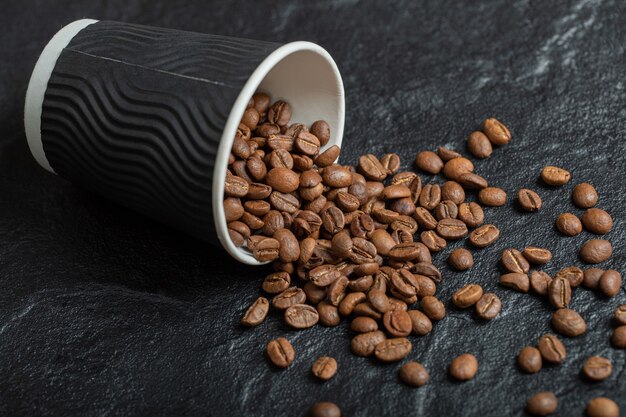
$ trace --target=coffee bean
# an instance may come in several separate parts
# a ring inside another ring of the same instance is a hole
[[[412,350],[412,345],[410,341],[403,337],[399,337],[395,338],[384,340],[377,345],[376,345],[374,353],[377,359],[383,362],[396,362],[405,358]]]
[[[383,318],[383,324],[388,333],[392,336],[399,337],[403,337],[407,336],[411,333],[412,327],[412,321],[410,316],[406,311],[398,310],[392,310],[384,313]]]
[[[621,349],[626,349],[626,325],[622,325],[614,329],[611,337],[611,341],[614,347]]]
[[[230,237],[232,241],[235,246],[240,247],[244,245],[251,232],[249,227],[246,224],[239,221],[235,221],[228,223],[228,232]]]
[[[538,211],[542,205],[542,201],[539,195],[535,191],[528,189],[520,189],[518,193],[518,201],[521,208],[525,211],[531,212]]]
[[[422,207],[417,207],[415,212],[414,217],[420,227],[426,230],[430,230],[435,229],[437,225],[437,221],[431,214],[428,210]]]
[[[266,142],[266,147],[270,150],[276,150],[281,149],[289,152],[293,151],[294,140],[292,136],[281,134],[276,134],[269,136]]]
[[[555,276],[555,278],[562,278],[560,277],[566,278],[569,282],[571,287],[574,288],[578,286],[582,283],[584,275],[582,270],[575,266],[572,266],[561,269]]]
[[[548,294],[548,289],[553,279],[546,273],[542,271],[532,271],[530,274],[530,287],[533,291],[539,295],[544,296]]]
[[[586,183],[580,183],[574,187],[572,194],[572,199],[575,205],[580,208],[588,208],[592,207],[596,205],[598,200],[598,195],[595,189],[592,184]]]
[[[393,288],[400,294],[405,297],[411,297],[416,295],[419,288],[419,285],[414,275],[405,269],[399,269],[391,274],[390,278],[390,282]]]
[[[462,271],[470,269],[474,265],[473,257],[470,251],[464,248],[457,248],[451,252],[447,260],[452,267],[457,270]]]
[[[291,278],[289,274],[285,272],[276,272],[270,274],[266,276],[263,282],[262,286],[262,290],[270,294],[277,294],[287,289],[291,282]]]
[[[339,315],[338,308],[326,301],[322,301],[316,306],[319,317],[319,321],[322,325],[326,326],[331,327],[339,325],[341,320]],[[319,289],[319,287],[315,287]]]
[[[378,326],[377,322],[373,319],[369,317],[365,317],[361,316],[362,317],[357,317],[353,319],[350,326],[353,331],[360,333],[365,333],[372,332],[378,330]]]
[[[428,316],[418,310],[409,310],[405,313],[410,317],[412,333],[419,336],[423,336],[431,332],[432,328],[432,323]]]
[[[277,125],[272,123],[264,123],[260,125],[258,125],[256,130],[256,134],[264,138],[268,138],[273,135],[276,135],[280,133],[280,126]]]
[[[477,204],[473,202],[468,203],[463,203],[459,205],[458,210],[458,218],[462,221],[469,227],[476,227],[482,224],[484,220],[484,213],[481,207]]]
[[[225,217],[228,224],[229,223],[238,220],[244,213],[244,209],[239,198],[231,197],[224,199],[223,205]]]
[[[305,329],[314,326],[319,320],[319,314],[315,308],[306,304],[295,304],[285,309],[284,318],[285,322],[291,327],[295,329]]]
[[[374,308],[381,313],[386,313],[389,309],[389,301],[387,296],[384,290],[380,290],[373,287],[367,294],[367,299]]]
[[[360,171],[367,179],[377,181],[381,181],[385,179],[387,175],[387,171],[382,165],[376,156],[371,154],[367,154],[360,157],[358,163],[358,167]]]
[[[346,167],[338,165],[332,165],[325,168],[322,174],[322,178],[326,185],[336,188],[347,187],[352,184],[352,174],[350,170]]]
[[[480,190],[488,187],[488,183],[486,179],[474,173],[470,172],[466,172],[459,175],[456,179],[460,184],[464,188],[470,190]]]
[[[330,402],[317,402],[309,411],[309,417],[341,417],[341,411],[339,407],[335,404]]]
[[[420,234],[420,241],[432,252],[438,252],[446,248],[446,240],[441,237],[431,230],[428,231],[425,231]]]
[[[458,290],[452,297],[452,301],[454,305],[460,308],[466,308],[470,307],[475,304],[479,301],[483,294],[483,290],[481,286],[476,284],[469,284]]]
[[[545,334],[540,338],[538,346],[540,352],[543,359],[551,363],[560,363],[566,358],[567,354],[566,350],[561,341],[555,336],[551,334]]]
[[[437,321],[442,320],[446,314],[446,310],[444,304],[434,296],[425,296],[420,302],[420,306],[424,311],[427,316],[432,320]]]
[[[605,211],[601,209],[595,208],[590,208],[583,214],[582,218],[582,222],[585,228],[589,231],[596,234],[606,234],[612,229],[613,223],[612,217]]]
[[[547,249],[533,246],[529,246],[524,249],[522,253],[525,258],[530,262],[534,264],[545,264],[549,262],[552,258],[552,253]]]
[[[436,283],[440,283],[442,278],[441,272],[431,263],[425,262],[419,262],[412,267],[411,270],[414,274],[418,274],[426,277],[430,279]]]
[[[478,370],[478,362],[475,356],[471,354],[465,353],[455,358],[451,363],[449,367],[449,372],[451,376],[459,381],[467,381],[473,379],[476,374]]]
[[[299,186],[300,182],[299,178],[299,174],[287,168],[280,167],[271,169],[267,174],[266,179],[266,183],[275,190],[284,193],[289,193],[295,191]]]
[[[442,169],[444,165],[442,160],[436,153],[429,151],[423,151],[418,153],[415,160],[415,163],[418,168],[423,171],[430,174],[438,174]]]
[[[592,356],[587,358],[583,366],[583,374],[589,379],[593,381],[601,381],[607,379],[611,375],[612,371],[612,364],[610,360],[606,358],[598,356]]]
[[[329,303],[335,306],[338,306],[345,296],[347,287],[349,282],[348,278],[342,275],[327,287],[327,296]]]
[[[414,361],[411,361],[406,363],[400,368],[399,372],[399,376],[402,382],[410,386],[415,387],[420,387],[424,385],[428,382],[429,378],[429,374],[427,370],[424,366],[419,363]]]
[[[276,309],[281,310],[285,310],[289,307],[296,304],[303,304],[306,300],[306,295],[303,290],[294,286],[289,288],[277,295],[272,299],[272,304]]]
[[[552,280],[548,288],[548,297],[552,305],[557,308],[567,308],[571,299],[571,286],[568,280],[564,277],[560,277]]]
[[[492,293],[485,293],[478,301],[475,306],[477,315],[482,319],[486,320],[490,320],[496,317],[500,313],[501,309],[501,301],[498,296]]]
[[[265,319],[268,313],[269,309],[269,301],[264,297],[258,297],[254,302],[247,310],[241,320],[241,324],[248,326],[255,326],[261,324]]]
[[[419,198],[419,202],[420,206],[426,208],[424,209],[432,210],[439,204],[441,200],[441,196],[440,187],[438,184],[428,184],[423,187]]]
[[[271,187],[265,184],[255,183],[250,183],[248,193],[246,197],[253,200],[260,200],[269,197],[272,191]]]
[[[253,106],[256,109],[260,116],[262,116],[266,113],[269,108],[270,104],[270,98],[267,94],[263,93],[256,93],[252,96]]]
[[[423,257],[422,253],[424,250],[428,253],[428,249],[421,243],[415,242],[409,242],[405,243],[400,243],[394,246],[389,252],[389,258],[400,261],[408,261],[416,259]]]
[[[370,317],[374,319],[378,320],[382,318],[382,314],[377,311],[377,310],[373,308],[369,302],[364,302],[357,304],[354,308],[352,312],[355,316],[363,316]]]
[[[339,313],[343,316],[347,316],[351,314],[356,306],[366,300],[366,293],[359,291],[353,292],[347,294],[341,302],[339,306]]]
[[[608,398],[604,397],[598,397],[591,400],[587,403],[586,410],[586,415],[589,417],[619,417],[620,413],[619,407],[614,401]]]
[[[521,370],[527,373],[537,373],[542,367],[542,357],[540,352],[537,348],[530,346],[525,346],[520,352],[518,356],[518,364]]]
[[[300,253],[300,248],[299,243],[294,234],[290,230],[282,228],[284,229],[279,229],[273,234],[273,238],[279,242],[279,259],[283,262],[293,262],[299,259]]]
[[[541,179],[547,184],[553,186],[561,186],[567,183],[571,178],[571,174],[567,171],[561,168],[553,166],[547,166],[542,169],[541,175]]]
[[[279,126],[286,126],[289,122],[291,118],[292,111],[290,105],[284,101],[281,100],[274,103],[269,109],[267,114],[267,118],[269,122],[275,124]]]
[[[505,205],[507,197],[505,191],[499,188],[495,187],[488,187],[481,190],[478,194],[478,198],[481,204],[492,207],[499,207]]]
[[[332,283],[341,276],[341,274],[334,265],[326,264],[325,265],[321,265],[315,268],[310,271],[308,277],[311,282],[318,286],[322,287],[326,287]]]
[[[523,293],[527,293],[529,289],[530,285],[530,281],[528,275],[524,273],[508,273],[500,276],[500,284],[502,285]]]
[[[310,132],[318,138],[321,146],[325,146],[329,142],[331,135],[330,126],[326,121],[322,120],[318,120],[311,125]]]
[[[486,135],[491,143],[495,145],[505,145],[510,141],[511,137],[510,133],[507,127],[500,122],[494,118],[489,118],[484,121],[483,126],[483,131]]]
[[[314,159],[314,163],[321,168],[331,166],[338,158],[340,153],[340,149],[337,145],[333,145],[320,154]]]
[[[479,227],[470,233],[469,240],[472,245],[478,248],[482,248],[486,247],[490,245],[497,240],[500,234],[499,229],[495,226],[491,224],[486,224]]]
[[[539,416],[545,416],[549,415],[553,413],[557,410],[558,406],[558,401],[556,397],[553,392],[543,391],[545,392],[540,392],[534,395],[528,400],[526,408],[527,412],[532,415]]]
[[[437,233],[442,237],[448,240],[454,240],[462,238],[468,234],[468,230],[466,224],[462,221],[457,219],[451,218],[444,218],[438,222],[436,229]]]
[[[465,198],[465,192],[462,186],[458,182],[454,181],[446,181],[441,188],[441,200],[449,200],[458,205],[464,202]]]
[[[467,140],[467,147],[470,153],[477,158],[484,159],[482,158],[487,158],[493,153],[493,148],[491,143],[485,134],[479,131],[476,131],[471,133]]]
[[[586,332],[586,323],[582,317],[575,311],[567,308],[562,308],[553,313],[551,322],[554,329],[559,333],[565,336],[574,337],[581,335]]]
[[[501,257],[501,262],[503,266],[507,271],[515,273],[522,273],[527,274],[530,269],[530,265],[526,259],[519,250],[512,248],[503,250]]]
[[[393,153],[389,153],[384,155],[380,158],[380,162],[386,170],[388,175],[394,174],[399,170],[401,163],[399,155]]]
[[[383,342],[386,338],[385,334],[382,331],[378,330],[376,331],[360,334],[354,337],[351,342],[351,348],[352,352],[358,356],[370,356],[374,353],[376,346]]]
[[[248,182],[244,179],[238,176],[230,175],[226,177],[224,184],[224,192],[226,196],[233,197],[244,197],[248,193],[249,187]]]
[[[294,360],[295,356],[295,351],[289,341],[282,337],[276,339],[269,342],[266,349],[268,357],[273,364],[280,368],[285,368],[289,366]]]
[[[452,180],[459,182],[459,179],[462,174],[469,173],[474,170],[474,166],[472,162],[468,159],[463,157],[458,157],[450,160],[446,162],[443,169],[443,173],[446,178]]]
[[[410,197],[411,193],[410,189],[404,185],[390,185],[385,187],[382,194],[382,198],[387,200],[391,199],[395,199],[406,198]]]
[[[253,254],[256,259],[261,262],[276,260],[279,256],[279,251],[280,243],[276,239],[270,238],[264,238],[255,245],[253,250]]]
[[[592,239],[583,244],[579,252],[579,255],[582,260],[587,263],[595,264],[600,263],[607,260],[612,256],[613,250],[611,243],[607,240],[601,239]]]
[[[568,213],[563,213],[557,217],[555,224],[557,230],[561,233],[567,236],[576,236],[582,232],[582,225],[580,220],[574,214]]]
[[[267,201],[259,200],[251,200],[245,202],[244,205],[245,211],[253,215],[258,217],[262,217],[266,215],[271,209],[270,205]]]
[[[583,280],[582,285],[586,287],[591,289],[595,289],[598,287],[599,281],[601,277],[604,272],[604,270],[597,268],[589,268],[583,272]]]
[[[273,191],[269,196],[272,207],[280,212],[284,212],[294,214],[300,207],[300,202],[297,197],[291,194],[283,193],[277,191]],[[287,225],[284,226],[287,227]]]
[[[626,324],[626,304],[622,304],[617,307],[614,311],[614,318],[617,323],[624,325]]]
[[[461,157],[462,155],[455,151],[448,149],[444,147],[439,147],[437,151],[438,156],[442,159],[443,162],[447,162],[452,159]]]
[[[318,154],[320,149],[320,141],[314,134],[307,132],[301,130],[294,138],[294,144],[295,150],[299,152],[304,155],[310,156],[314,156]]]
[[[319,379],[323,381],[328,381],[336,374],[337,370],[337,363],[335,359],[331,357],[324,356],[317,359],[313,364],[311,369],[314,376]]]

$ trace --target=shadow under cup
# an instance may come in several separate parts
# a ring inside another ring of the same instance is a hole
[[[257,91],[267,92],[275,100],[284,99],[293,107],[292,120],[309,125],[323,118],[331,127],[331,139],[327,146],[341,145],[344,122],[344,94],[342,80],[336,65],[328,53],[318,45],[307,42],[280,44],[114,22],[83,19],[67,25],[56,34],[44,49],[33,71],[26,95],[24,123],[29,146],[35,159],[45,169],[105,197],[201,239],[221,245],[237,260],[252,265],[261,264],[245,249],[236,247],[229,238],[223,207],[224,184],[228,158],[236,130],[250,98]]]

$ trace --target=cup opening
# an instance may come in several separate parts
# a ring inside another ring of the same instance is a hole
[[[216,233],[220,242],[230,255],[239,261],[251,265],[260,265],[266,263],[257,261],[247,249],[236,247],[231,240],[228,232],[223,205],[225,179],[228,159],[236,131],[250,98],[257,91],[267,92],[271,97],[272,102],[282,99],[290,103],[292,107],[292,121],[309,125],[317,120],[324,119],[329,123],[331,130],[331,138],[325,148],[335,145],[341,146],[344,126],[345,108],[343,83],[338,69],[332,57],[321,46],[308,42],[292,42],[277,49],[264,60],[253,73],[241,91],[231,110],[222,134],[213,173],[212,201]]]

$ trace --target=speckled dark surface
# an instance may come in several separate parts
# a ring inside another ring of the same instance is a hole
[[[601,196],[598,206],[611,212],[617,224],[608,235],[615,248],[615,257],[600,266],[625,271],[625,247],[626,95],[624,86],[626,9],[621,0],[548,2],[399,2],[393,7],[382,7],[383,2],[285,2],[127,1],[89,2],[33,0],[26,2],[4,1],[4,27],[0,49],[0,133],[0,415],[94,415],[300,416],[314,401],[331,400],[342,406],[344,416],[421,415],[460,416],[521,415],[527,398],[536,391],[553,390],[560,399],[559,416],[582,416],[586,400],[602,394],[616,399],[626,414],[625,353],[609,345],[612,309],[626,300],[624,291],[608,301],[585,289],[576,289],[572,305],[587,321],[590,330],[582,337],[564,340],[569,356],[562,366],[548,367],[535,375],[522,375],[515,367],[516,352],[549,330],[550,307],[542,300],[497,286],[499,250],[531,244],[550,248],[556,256],[546,269],[549,273],[578,262],[577,249],[592,236],[585,232],[574,238],[560,237],[552,226],[556,215],[567,210],[579,214],[568,198],[574,184],[584,180],[596,185]],[[343,163],[354,162],[358,152],[399,152],[409,167],[416,151],[446,144],[462,151],[465,137],[485,118],[495,115],[511,128],[513,140],[486,161],[477,162],[477,171],[512,195],[519,187],[537,188],[545,204],[537,214],[521,214],[513,204],[486,211],[488,221],[500,226],[503,236],[492,248],[475,252],[476,267],[467,273],[450,272],[443,261],[455,243],[434,259],[445,275],[438,293],[445,300],[464,283],[477,282],[502,297],[503,313],[491,323],[479,323],[470,312],[453,310],[427,337],[413,338],[413,358],[429,368],[432,382],[420,389],[410,389],[397,382],[398,364],[384,365],[350,355],[348,325],[289,332],[277,314],[255,329],[243,329],[237,324],[247,304],[256,297],[266,268],[245,267],[227,258],[222,251],[96,197],[40,169],[28,153],[21,122],[23,97],[30,72],[44,44],[62,25],[83,16],[283,42],[304,39],[320,43],[334,56],[343,74],[347,96],[347,119]],[[269,366],[263,354],[265,343],[282,334],[290,339],[298,353],[294,365],[282,372]],[[458,384],[447,378],[446,367],[451,359],[462,352],[474,352],[482,366],[472,382]],[[579,374],[584,359],[591,354],[612,358],[614,374],[603,383],[586,383]],[[544,164],[558,164],[571,170],[574,181],[559,189],[547,189],[536,181]],[[320,385],[310,374],[311,363],[321,354],[337,357],[340,369],[335,379]]]

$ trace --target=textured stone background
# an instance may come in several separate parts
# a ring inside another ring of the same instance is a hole
[[[302,415],[313,402],[330,399],[341,406],[345,416],[417,415],[474,416],[521,415],[527,398],[538,390],[554,390],[560,400],[559,416],[582,415],[586,400],[602,394],[615,398],[626,413],[625,352],[609,347],[610,316],[615,305],[626,302],[626,293],[608,301],[585,289],[576,290],[572,305],[587,321],[590,331],[580,338],[565,340],[569,355],[563,366],[546,368],[536,375],[522,375],[515,367],[516,352],[549,330],[550,306],[536,297],[498,287],[498,253],[506,247],[532,244],[551,248],[556,256],[546,270],[551,273],[578,262],[576,253],[589,234],[571,238],[560,237],[552,226],[556,215],[567,210],[580,214],[568,199],[574,183],[585,180],[596,185],[601,196],[599,206],[612,213],[617,223],[608,236],[615,246],[615,257],[601,266],[625,271],[625,242],[626,100],[625,85],[626,8],[622,0],[543,2],[534,1],[428,2],[401,1],[389,7],[374,1],[303,2],[273,1],[87,1],[4,0],[3,30],[0,34],[0,192],[0,415],[212,415]],[[545,207],[537,214],[521,214],[514,205],[486,210],[487,220],[499,226],[504,236],[490,249],[475,252],[476,267],[465,273],[451,272],[443,262],[453,245],[434,259],[445,275],[438,294],[446,301],[464,283],[477,282],[503,298],[503,313],[490,324],[478,323],[470,312],[453,310],[427,337],[413,339],[415,349],[410,357],[429,367],[432,383],[416,391],[397,383],[397,364],[383,365],[350,355],[348,325],[290,333],[276,314],[255,330],[237,325],[244,308],[257,296],[261,278],[269,269],[246,267],[228,259],[222,251],[178,233],[83,191],[38,167],[28,152],[21,122],[23,99],[29,74],[44,44],[62,25],[84,16],[275,41],[308,40],[322,44],[334,56],[343,74],[347,96],[347,119],[343,163],[353,163],[359,151],[399,152],[408,168],[416,151],[446,145],[463,151],[465,137],[485,118],[495,115],[511,128],[514,140],[477,165],[477,171],[512,195],[520,186],[538,189]],[[268,340],[286,334],[297,350],[297,361],[285,372],[270,368],[262,352]],[[475,380],[462,384],[452,382],[445,373],[450,359],[465,351],[475,353],[482,365]],[[594,354],[610,357],[616,368],[611,378],[599,384],[585,383],[579,373],[585,357]],[[572,170],[574,181],[561,189],[547,189],[536,181],[541,167],[549,162]],[[315,358],[322,355],[336,356],[340,365],[337,377],[323,385],[314,381],[308,369]]]

